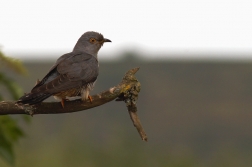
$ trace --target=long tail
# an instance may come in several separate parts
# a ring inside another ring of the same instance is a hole
[[[47,93],[41,93],[37,92],[39,93],[29,93],[21,97],[17,102],[17,104],[27,104],[31,105],[42,102],[42,101],[51,96],[51,94]]]

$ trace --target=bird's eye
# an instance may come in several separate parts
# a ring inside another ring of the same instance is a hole
[[[94,43],[92,44],[96,43],[96,39],[95,38],[91,38],[89,39],[90,43]]]

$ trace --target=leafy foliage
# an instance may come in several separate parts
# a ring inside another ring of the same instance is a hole
[[[24,134],[22,130],[18,125],[16,120],[9,116],[0,116],[0,157],[1,157],[10,164],[14,166],[14,162],[15,158],[13,149],[14,143],[16,143],[20,137],[24,136]],[[10,95],[13,100],[15,100],[19,98],[23,93],[21,88],[15,83],[13,79],[12,79],[2,72],[0,71],[0,85],[1,85],[6,88],[7,91]],[[2,52],[0,52],[0,69],[1,71],[1,68],[6,67],[16,73],[20,75],[26,75],[27,73],[21,62],[15,59],[8,57],[4,56]],[[2,98],[4,98],[1,91],[0,92],[0,101],[5,100]]]
[[[5,74],[0,72],[0,84],[3,84],[6,88],[10,94],[13,100],[14,98],[15,100],[19,98],[20,96],[21,94],[22,96],[22,89],[10,78],[4,75]],[[1,99],[1,95],[0,98],[0,100],[2,100],[4,99]]]
[[[7,67],[11,70],[12,70],[18,74],[25,75],[27,74],[27,70],[26,69],[20,61],[20,60],[12,58],[5,56],[0,50],[0,68]]]
[[[0,119],[0,154],[8,163],[13,164],[14,164],[14,159],[13,144],[18,141],[18,139],[24,135],[22,129],[17,125],[17,121],[12,118],[9,116],[1,116]]]

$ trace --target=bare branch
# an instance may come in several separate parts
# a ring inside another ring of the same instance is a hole
[[[69,113],[76,112],[89,109],[95,107],[96,107],[111,101],[117,98],[117,101],[125,101],[127,107],[134,125],[137,129],[143,141],[147,141],[147,137],[142,127],[139,119],[137,115],[137,110],[136,103],[139,91],[140,91],[140,84],[134,75],[140,68],[135,68],[128,71],[119,85],[113,87],[106,91],[100,93],[96,95],[92,96],[92,103],[89,101],[73,100],[75,101],[65,101],[65,108],[62,108],[60,102],[43,102],[39,104],[35,105],[18,105],[12,101],[4,101],[0,102],[0,115],[15,114],[27,114],[31,115],[44,114],[56,114]]]

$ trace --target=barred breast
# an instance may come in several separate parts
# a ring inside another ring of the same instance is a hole
[[[53,95],[55,99],[59,100],[66,99],[71,98],[69,97],[74,97],[81,96],[81,98],[83,101],[87,100],[90,92],[93,88],[94,87],[94,83],[90,83],[82,87],[70,89],[66,91],[63,91]]]
[[[76,88],[70,89],[66,91],[63,91],[53,95],[55,99],[59,100],[66,99],[70,97],[74,97],[79,96],[82,89],[81,86],[80,88]]]

